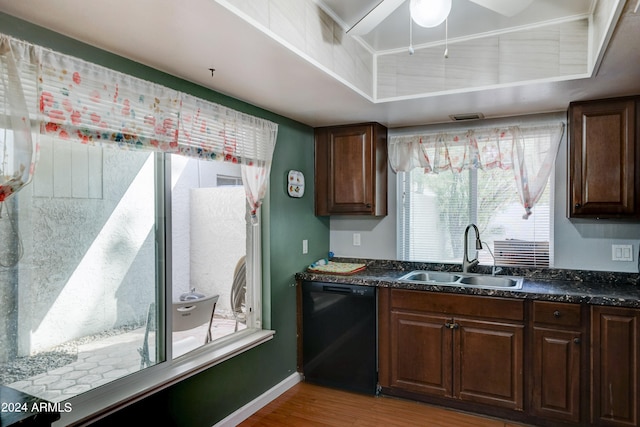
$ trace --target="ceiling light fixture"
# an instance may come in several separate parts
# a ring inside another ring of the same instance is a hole
[[[411,17],[416,24],[428,28],[435,27],[443,23],[450,13],[452,1],[450,0],[410,0],[410,13]]]

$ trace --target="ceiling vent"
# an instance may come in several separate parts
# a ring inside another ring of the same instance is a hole
[[[450,115],[451,120],[456,121],[463,121],[474,120],[483,119],[484,117],[485,116],[481,113],[467,113],[469,114],[464,114]]]

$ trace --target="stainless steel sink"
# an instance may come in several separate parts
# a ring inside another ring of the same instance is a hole
[[[400,278],[399,280],[402,281],[404,280],[414,282],[437,283],[452,283],[457,281],[460,279],[460,275],[445,272],[425,271],[417,270],[410,273]]]
[[[468,276],[462,277],[459,281],[460,284],[469,285],[487,288],[498,288],[521,289],[522,285],[522,278],[516,277],[506,277],[482,275],[476,275],[472,276]]]
[[[500,276],[482,275],[482,274],[438,272],[434,271],[415,270],[399,278],[399,282],[448,286],[454,286],[473,287],[495,289],[504,289],[517,290],[522,288],[523,282],[523,277]]]

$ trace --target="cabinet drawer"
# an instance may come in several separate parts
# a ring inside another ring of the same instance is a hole
[[[540,301],[533,301],[533,319],[534,323],[540,323],[558,326],[575,327],[579,328],[581,323],[581,307],[579,304],[563,303]]]
[[[505,321],[513,321],[520,322],[524,321],[524,304],[522,300],[506,298],[463,295],[455,295],[443,293],[436,293],[424,291],[392,289],[391,294],[391,308],[411,311],[436,313],[454,316],[468,316]]]

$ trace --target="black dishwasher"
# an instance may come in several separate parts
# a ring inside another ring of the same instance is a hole
[[[376,296],[375,287],[304,281],[302,285],[302,322],[303,372],[305,381],[328,386],[369,394],[375,394],[377,385],[376,320]]]

